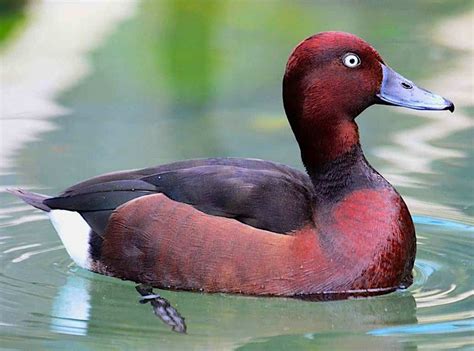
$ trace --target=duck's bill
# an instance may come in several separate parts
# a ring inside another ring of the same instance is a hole
[[[454,113],[454,104],[449,100],[418,87],[412,82],[385,65],[381,64],[383,73],[383,78],[381,88],[377,98],[379,99],[379,103],[404,107],[419,110],[448,110]]]

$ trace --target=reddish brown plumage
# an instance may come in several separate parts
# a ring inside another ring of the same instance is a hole
[[[381,57],[369,44],[352,34],[336,32],[324,32],[311,37],[300,43],[291,54],[286,69],[283,82],[283,99],[286,113],[300,147],[303,161],[307,168],[319,167],[326,162],[332,160],[348,151],[355,145],[359,143],[359,136],[354,119],[366,108],[374,103],[382,81]],[[356,53],[362,60],[361,66],[356,70],[349,70],[342,64],[342,57],[348,53]]]
[[[414,255],[414,234],[412,227],[398,228],[398,221],[411,221],[405,206],[400,202],[395,207],[393,200],[397,201],[397,194],[388,189],[384,191],[355,191],[335,206],[331,213],[322,215],[321,229],[309,225],[289,235],[279,235],[251,227],[233,220],[207,215],[188,205],[173,201],[160,194],[142,197],[131,201],[122,206],[112,215],[102,248],[102,257],[96,268],[104,273],[139,282],[145,282],[157,287],[214,292],[227,292],[257,295],[281,295],[285,296],[349,292],[356,290],[379,289],[396,289],[403,278],[410,275],[411,267],[406,267],[406,260]]]

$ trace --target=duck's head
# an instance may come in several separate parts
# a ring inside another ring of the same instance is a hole
[[[392,105],[421,110],[447,110],[454,111],[454,104],[448,100],[419,87],[387,66],[379,53],[366,42],[355,35],[342,32],[322,32],[302,41],[292,52],[287,64],[283,82],[283,98],[286,113],[300,145],[303,154],[310,149],[314,149],[326,139],[332,142],[332,150],[325,150],[329,159],[331,151],[338,154],[353,143],[358,143],[358,137],[354,119],[365,109],[374,104]]]

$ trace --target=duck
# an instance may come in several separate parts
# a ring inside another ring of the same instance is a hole
[[[97,176],[72,186],[57,196],[48,196],[19,189],[8,189],[10,193],[47,214],[69,255],[78,266],[97,273],[164,289],[266,296],[302,297],[321,296],[325,298],[377,295],[408,287],[413,281],[412,273],[416,252],[415,228],[407,205],[393,186],[368,163],[361,147],[356,119],[364,110],[375,104],[390,105],[419,110],[455,111],[453,102],[419,87],[389,67],[370,44],[353,34],[342,32],[321,32],[302,41],[291,51],[283,77],[283,105],[289,124],[299,146],[304,172],[276,162],[241,158],[215,158],[186,160],[144,169],[115,172]]]

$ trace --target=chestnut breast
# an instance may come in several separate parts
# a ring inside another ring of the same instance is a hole
[[[343,199],[327,209],[318,213],[317,220],[321,229],[320,237],[324,252],[335,253],[332,257],[348,280],[346,287],[340,286],[340,290],[372,289],[386,287],[398,287],[400,282],[411,280],[411,272],[415,258],[416,244],[415,229],[409,212],[403,200],[393,188],[387,187],[376,189],[360,189],[347,194]]]

